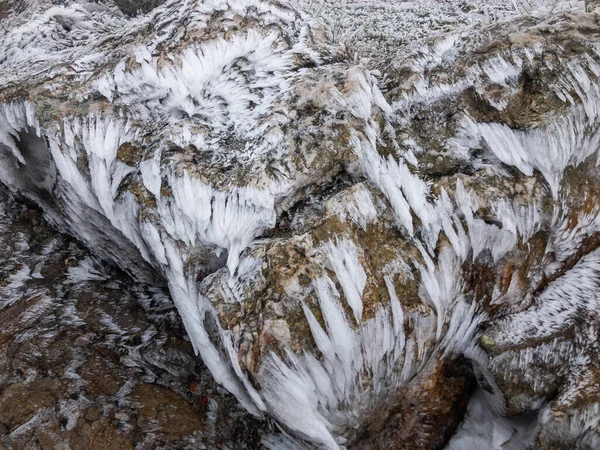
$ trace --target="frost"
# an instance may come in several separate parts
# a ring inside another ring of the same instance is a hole
[[[526,131],[513,130],[502,124],[480,124],[467,117],[462,124],[463,129],[454,143],[458,152],[463,153],[477,147],[483,142],[503,163],[514,166],[526,175],[532,176],[534,170],[538,170],[542,173],[549,184],[555,198],[557,198],[563,174],[567,166],[576,166],[582,162],[597,151],[600,140],[600,134],[587,132],[590,123],[581,111],[576,111],[572,117],[561,118],[558,122],[541,129]],[[590,120],[595,121],[597,116],[595,112]]]
[[[406,69],[413,72],[391,103],[386,99],[384,77],[372,62],[340,63],[341,49],[322,42],[318,22],[279,3],[254,0],[215,0],[179,3],[172,0],[149,14],[129,21],[76,6],[52,6],[0,34],[0,84],[17,83],[17,73],[68,80],[59,120],[56,105],[22,100],[0,105],[0,180],[41,205],[48,219],[144,282],[167,285],[194,347],[216,380],[256,417],[272,416],[295,436],[277,436],[264,441],[269,448],[301,446],[295,438],[333,449],[350,445],[376,413],[389,407],[389,397],[405,387],[435,359],[469,355],[485,378],[494,364],[473,349],[479,326],[488,316],[474,293],[469,268],[483,256],[496,265],[540,231],[547,231],[545,276],[555,275],[589,237],[600,230],[598,210],[587,210],[573,223],[563,185],[565,172],[595,156],[600,145],[597,75],[600,67],[591,56],[564,62],[551,91],[569,112],[543,118],[543,125],[519,128],[457,112],[456,128],[443,135],[436,156],[453,160],[443,185],[420,163],[431,150],[409,133],[412,111],[435,115],[435,107],[469,89],[484,98],[488,86],[502,93],[488,102],[498,113],[505,112],[523,74],[546,51],[540,46],[502,52],[439,82],[431,73],[452,69],[468,50],[464,39],[474,28],[423,43],[417,39],[459,25],[471,26],[522,13],[544,15],[564,6],[537,3],[529,8],[492,1],[481,4],[453,1],[324,3],[323,14],[343,31],[356,28],[354,35],[337,36],[363,56],[380,57],[387,47],[407,50]],[[512,307],[532,295],[535,307],[502,320],[494,344],[506,345],[550,338],[573,324],[581,311],[594,312],[600,260],[596,250],[535,297],[513,277],[506,287],[493,282],[488,306]],[[495,391],[492,399],[475,396],[468,412],[491,424],[483,429],[469,420],[451,446],[522,445],[529,432],[498,416],[504,400]],[[497,177],[509,173],[510,165],[531,179],[539,171],[551,193],[554,211],[550,214],[541,194],[516,201],[476,192],[476,176]],[[288,245],[312,263],[310,272],[292,262],[285,270],[302,272],[309,282],[290,281],[281,292],[273,292],[267,261],[279,245]],[[308,325],[313,349],[298,349],[286,318],[262,317],[264,304],[288,296]],[[360,235],[382,231],[396,234],[409,251],[393,254],[375,271]],[[70,284],[109,279],[88,257],[68,271]],[[381,35],[366,34],[356,23],[383,11],[386,25]],[[17,289],[40,271],[23,266],[8,279],[7,289]],[[321,240],[310,233],[332,217],[343,231]],[[283,222],[299,208],[314,206],[323,199],[324,208],[289,225]],[[552,350],[571,351],[570,343],[543,343],[544,362],[559,362]],[[415,298],[405,299],[397,279],[415,282]],[[277,349],[259,341],[264,330],[271,330]],[[117,336],[122,332],[109,316],[102,323]],[[526,367],[538,354],[526,350],[519,356]],[[377,304],[368,304],[370,290],[377,288]],[[548,58],[543,68],[553,71],[557,63]],[[387,42],[375,51],[371,46],[375,39]],[[237,27],[221,30],[219,20]],[[459,177],[457,165],[470,165]],[[583,429],[593,422],[582,415]],[[155,34],[142,43],[150,27]],[[534,374],[523,378],[535,385]]]
[[[87,281],[104,281],[110,279],[109,275],[104,274],[97,269],[94,261],[88,257],[79,262],[78,266],[68,268],[67,274],[68,272],[69,283],[79,283]]]
[[[377,212],[371,192],[364,186],[360,186],[348,196],[332,199],[332,201],[328,202],[327,207],[343,221],[349,220],[359,225],[362,229],[366,231],[369,224],[376,220],[377,216]]]
[[[484,391],[480,388],[473,396],[470,401],[467,413],[466,421],[458,432],[450,441],[446,448],[448,450],[461,450],[465,449],[476,450],[502,449],[507,450],[518,450],[532,445],[534,440],[534,430],[536,423],[534,417],[511,420],[497,415],[491,410],[486,398]]]
[[[600,285],[600,251],[594,251],[585,257],[572,269],[557,280],[552,282],[536,300],[534,306],[526,311],[512,316],[500,322],[498,326],[502,328],[511,330],[510,336],[503,335],[493,338],[497,345],[503,345],[503,339],[510,339],[511,346],[530,341],[537,341],[558,334],[564,329],[571,326],[576,317],[583,311],[593,311],[600,307],[597,302],[596,293]]]
[[[367,277],[361,264],[358,257],[358,250],[352,241],[344,240],[343,241],[334,243],[330,241],[324,246],[324,250],[328,258],[329,264],[331,264],[336,275],[342,286],[346,300],[353,311],[357,323],[360,323],[363,307],[361,298],[367,281]]]

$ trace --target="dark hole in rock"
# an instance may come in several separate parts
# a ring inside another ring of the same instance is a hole
[[[197,281],[201,281],[208,276],[212,274],[222,268],[226,266],[228,257],[228,252],[222,248],[220,255],[211,252],[206,258],[205,256],[202,266],[198,269],[196,277]]]
[[[212,273],[226,266],[228,257],[228,251],[222,249],[220,255],[213,254],[209,257],[208,266],[211,273]]]
[[[205,124],[211,123],[208,117],[204,115],[199,113],[195,113],[192,117],[193,120],[200,123]]]
[[[114,0],[114,4],[128,17],[135,17],[139,15],[148,13],[165,3],[165,0]]]
[[[55,15],[55,19],[62,27],[67,33],[71,31],[73,27],[74,23],[73,19],[69,17],[60,15]]]
[[[56,181],[57,171],[50,152],[48,143],[46,139],[37,135],[34,129],[28,128],[20,132],[14,142],[17,148],[23,157],[25,164],[20,163],[12,154],[10,150],[7,146],[0,144],[0,154],[7,160],[3,164],[4,179],[9,180],[9,183],[41,199],[47,199]]]
[[[225,352],[223,344],[221,340],[219,331],[219,327],[214,317],[209,313],[205,312],[202,320],[204,329],[205,329],[211,342],[215,347],[220,356],[223,361],[227,361],[228,357]]]

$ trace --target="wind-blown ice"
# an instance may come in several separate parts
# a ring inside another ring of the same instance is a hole
[[[572,54],[567,46],[557,58],[547,58],[540,35],[546,26],[571,26],[575,19],[548,25],[540,18],[517,19],[516,23],[540,25],[525,38],[494,29],[506,45],[490,50],[485,29],[471,35],[446,35],[388,64],[397,88],[383,95],[376,72],[344,60],[342,49],[327,42],[319,24],[280,2],[252,0],[170,1],[144,16],[128,21],[110,9],[102,13],[88,4],[45,9],[42,3],[26,23],[11,23],[0,36],[0,79],[4,86],[0,112],[0,181],[41,205],[53,224],[77,237],[101,257],[113,261],[141,281],[167,284],[195,349],[213,375],[252,415],[273,417],[288,435],[267,439],[268,446],[301,445],[329,448],[368,448],[379,435],[398,440],[406,420],[426,414],[403,401],[432,389],[443,391],[450,412],[469,389],[455,391],[440,373],[457,383],[472,376],[462,358],[470,358],[491,396],[471,402],[470,415],[483,410],[489,419],[508,412],[510,401],[493,380],[500,364],[477,346],[480,326],[497,315],[513,313],[483,333],[482,345],[492,353],[540,340],[544,364],[558,365],[550,350],[570,351],[572,343],[554,337],[573,325],[583,310],[593,311],[597,254],[589,249],[599,228],[597,205],[577,177],[591,180],[598,160],[598,44],[594,39]],[[511,439],[509,419],[494,421],[494,432],[477,437],[478,443]],[[85,263],[69,271],[73,281],[102,278]],[[46,45],[34,37],[34,25],[53,37]],[[537,371],[519,378],[541,390]],[[28,97],[16,86],[22,78],[35,87]],[[516,442],[528,442],[530,428],[517,428]],[[519,356],[527,368],[538,353],[526,351]],[[532,399],[528,407],[542,411],[543,395]],[[440,414],[438,427],[457,427]],[[556,74],[547,78],[529,80],[543,70]],[[460,433],[455,442],[474,442]],[[28,270],[11,280],[17,286]],[[498,358],[517,359],[513,352]],[[46,57],[36,47],[47,47]]]

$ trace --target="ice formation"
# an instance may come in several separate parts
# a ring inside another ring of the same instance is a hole
[[[542,424],[557,423],[546,405],[546,384],[535,370],[517,379],[502,380],[504,363],[526,370],[540,353],[546,368],[560,364],[551,352],[574,352],[568,364],[578,364],[583,375],[566,384],[586,383],[591,360],[586,341],[577,345],[559,337],[583,315],[596,313],[598,255],[593,245],[599,229],[597,198],[598,120],[600,41],[590,31],[589,42],[570,32],[579,20],[596,30],[596,15],[572,12],[556,18],[546,15],[566,8],[538,8],[535,15],[513,19],[507,30],[478,29],[403,47],[402,59],[387,60],[388,75],[396,81],[382,94],[380,73],[348,60],[343,48],[328,41],[320,22],[282,2],[257,0],[172,0],[146,14],[129,20],[115,9],[85,3],[51,7],[41,2],[26,15],[9,18],[0,34],[0,181],[40,205],[53,225],[77,237],[98,256],[115,263],[142,282],[167,285],[195,349],[214,376],[252,415],[275,418],[283,434],[265,438],[269,448],[366,448],[398,441],[406,415],[402,399],[422,391],[459,360],[470,359],[483,389],[472,398],[465,423],[448,448],[470,441],[472,448],[500,448],[514,437],[514,449],[532,441],[535,426],[516,424],[501,415],[535,411],[546,440],[554,431]],[[588,433],[597,423],[597,403],[575,417],[570,436],[596,442]],[[103,279],[87,259],[68,272],[73,282]],[[532,384],[532,398],[510,398],[509,383]],[[495,425],[491,433],[472,418],[479,413]],[[28,267],[8,282],[15,287],[32,272]],[[548,29],[554,29],[555,42],[547,43]],[[492,31],[500,43],[490,45]]]

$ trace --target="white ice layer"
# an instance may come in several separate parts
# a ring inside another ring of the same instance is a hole
[[[332,272],[312,280],[311,293],[322,314],[324,327],[305,301],[302,307],[319,354],[295,353],[289,349],[264,356],[258,376],[259,391],[240,367],[237,348],[229,331],[222,329],[212,305],[200,292],[193,257],[208,259],[212,272],[225,264],[228,271],[227,292],[231,301],[244,302],[244,280],[258,273],[263,261],[243,255],[265,231],[275,228],[278,202],[304,182],[292,177],[253,186],[220,188],[167,158],[168,144],[151,149],[140,164],[140,178],[155,203],[151,217],[141,216],[142,209],[134,193],[120,188],[138,170],[117,159],[119,146],[142,140],[146,130],[137,122],[162,123],[157,141],[195,147],[198,153],[222,160],[235,156],[244,164],[270,154],[285,156],[282,126],[290,122],[280,107],[299,73],[292,73],[297,55],[319,61],[306,42],[308,29],[302,28],[294,45],[286,47],[277,33],[253,31],[186,47],[170,55],[178,63],[161,61],[153,54],[161,38],[149,45],[130,48],[139,68],[126,71],[125,56],[108,74],[94,80],[85,97],[98,92],[114,105],[115,111],[75,119],[67,114],[56,126],[42,127],[36,118],[36,108],[28,102],[0,104],[0,180],[42,204],[51,221],[74,234],[104,256],[135,272],[141,261],[165,277],[192,343],[217,381],[235,395],[246,409],[259,416],[267,412],[302,439],[331,449],[343,448],[347,437],[386,404],[387,398],[410,381],[436,352],[451,358],[470,347],[484,315],[467,295],[461,272],[464,263],[489,250],[496,263],[518,244],[534,235],[546,221],[537,202],[523,206],[500,200],[490,207],[503,226],[478,219],[479,199],[459,181],[452,195],[443,189],[433,201],[430,185],[419,176],[415,154],[381,156],[377,149],[383,131],[373,116],[376,110],[387,120],[403,114],[397,110],[413,102],[428,103],[458,92],[480,75],[505,88],[518,79],[527,58],[495,59],[454,85],[430,86],[424,81],[415,87],[416,94],[392,105],[387,104],[373,75],[360,65],[350,70],[351,91],[334,95],[339,107],[366,125],[351,132],[351,146],[358,158],[358,169],[389,203],[396,225],[420,251],[420,259],[412,261],[420,275],[418,296],[429,312],[421,315],[405,311],[394,286],[393,276],[403,272],[407,260],[386,267],[385,280],[389,303],[380,306],[368,320],[363,318],[363,295],[368,281],[361,248],[347,236],[325,243],[320,250]],[[465,115],[457,136],[448,145],[462,157],[483,144],[496,158],[530,176],[539,171],[558,200],[565,169],[582,163],[600,148],[598,89],[588,72],[600,73],[600,68],[591,61],[569,65],[570,74],[556,90],[564,102],[573,103],[572,114],[552,121],[546,127],[522,131],[497,123],[479,123]],[[514,330],[510,342],[546,338],[573,322],[575,311],[599,309],[594,295],[600,286],[600,254],[596,250],[542,293],[532,310],[506,319],[505,326]],[[59,35],[59,42],[81,39],[81,51],[93,51],[98,33],[89,12],[73,7],[55,7],[13,31],[0,34],[2,68],[17,70],[24,59],[39,60],[38,69],[71,56],[79,58],[74,67],[94,67],[78,49],[51,45],[45,58],[32,50],[39,42],[33,27],[53,31],[62,17],[70,17],[75,31],[70,37]],[[194,3],[189,22],[204,25],[215,11],[245,15],[252,10],[292,28],[295,17],[268,3],[252,0],[213,0]],[[576,237],[557,216],[551,244],[560,262],[574,253],[580,236],[600,230],[597,211],[579,220]],[[355,191],[351,202],[333,211],[364,229],[377,218],[377,206],[367,188]],[[504,422],[495,422],[491,430],[479,430],[482,439],[458,435],[454,445],[521,441],[520,430],[510,430]],[[458,40],[447,37],[414,62],[422,73],[453,59]],[[74,281],[103,277],[86,261],[69,272]],[[222,136],[244,139],[245,144],[224,155]],[[153,20],[168,22],[167,13],[177,4],[173,0],[157,11]],[[270,441],[271,448],[297,445],[284,436]],[[491,414],[484,404],[473,402],[469,414]],[[46,198],[51,190],[61,204],[61,213]],[[568,92],[575,90],[584,101],[578,106]],[[31,271],[13,275],[15,287]],[[442,232],[451,245],[437,249]],[[141,18],[134,25],[141,28],[149,18]],[[116,19],[103,25],[117,27],[121,22]],[[208,329],[217,329],[218,336],[210,335]]]
[[[521,313],[513,315],[497,324],[503,329],[511,329],[510,336],[503,335],[493,338],[498,345],[508,344],[517,345],[521,343],[540,340],[558,334],[565,329],[573,325],[573,321],[582,314],[587,315],[600,308],[600,300],[597,295],[600,284],[600,251],[596,250],[582,258],[575,267],[558,279],[552,282],[536,300],[534,306]],[[503,339],[511,339],[505,343]]]

